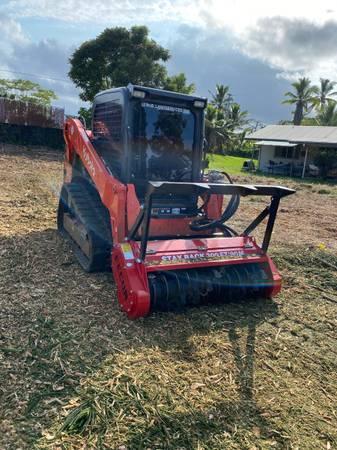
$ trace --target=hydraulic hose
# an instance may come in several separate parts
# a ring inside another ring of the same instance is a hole
[[[240,195],[232,195],[226,207],[221,216],[217,219],[212,219],[204,218],[195,220],[190,223],[191,230],[196,231],[200,231],[214,229],[218,228],[228,237],[232,236],[236,236],[238,234],[232,228],[225,224],[230,218],[234,216],[240,204]],[[227,178],[228,182],[231,184],[233,184],[231,177],[225,172],[214,171],[218,179],[213,181],[222,182],[223,178]],[[209,180],[210,182],[214,176],[211,176]],[[221,181],[218,180],[221,173]]]

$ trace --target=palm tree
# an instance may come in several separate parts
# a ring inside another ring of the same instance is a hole
[[[206,118],[205,122],[206,128],[206,138],[211,149],[224,150],[238,144],[238,138],[241,142],[248,129],[247,126],[251,122],[248,118],[248,112],[241,110],[240,105],[236,103],[232,103],[224,113],[212,104],[208,105],[206,112]]]
[[[318,125],[325,126],[336,126],[337,124],[337,106],[336,102],[329,102],[324,106],[323,106],[317,115],[316,118]]]
[[[205,122],[205,126],[206,138],[208,142],[209,147],[211,150],[216,149],[221,149],[226,140],[229,139],[228,134],[224,132],[224,123],[225,125],[224,113],[218,109],[215,105],[209,104],[206,109]]]
[[[334,91],[334,87],[337,83],[329,80],[330,79],[325,79],[321,78],[320,81],[320,85],[318,89],[317,87],[317,93],[316,106],[321,109],[328,103],[335,102],[337,101],[333,98],[333,96],[337,95],[337,91]]]
[[[223,111],[227,110],[229,106],[232,103],[233,99],[232,93],[231,95],[229,91],[229,86],[228,86],[221,84],[216,84],[216,91],[217,92],[213,93],[210,91],[212,98],[211,102],[210,103],[215,106],[218,110]]]
[[[241,129],[246,126],[251,122],[248,118],[248,111],[243,111],[238,103],[232,103],[229,108],[227,115],[227,121],[228,125],[233,129],[231,130],[240,129]]]
[[[295,93],[291,92],[286,92],[284,96],[290,97],[281,103],[288,104],[295,104],[295,109],[293,121],[293,125],[300,125],[302,121],[305,114],[311,111],[315,103],[315,96],[317,96],[317,87],[311,85],[311,82],[309,78],[304,77],[292,83]]]

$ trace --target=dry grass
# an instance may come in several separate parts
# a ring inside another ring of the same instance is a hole
[[[53,152],[29,152],[8,148],[0,152],[0,406],[0,449],[7,449],[198,449],[337,449],[337,416],[336,405],[337,383],[336,304],[337,279],[336,234],[337,188],[330,185],[310,185],[295,183],[300,193],[283,203],[271,252],[285,277],[285,289],[275,301],[241,302],[215,307],[192,309],[182,314],[160,314],[134,322],[128,321],[118,310],[110,274],[85,275],[79,268],[65,243],[58,236],[55,230],[56,195],[62,176],[61,155]],[[263,205],[246,198],[241,223]]]

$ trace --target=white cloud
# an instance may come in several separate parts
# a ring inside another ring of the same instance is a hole
[[[47,24],[49,19],[58,20],[66,27],[86,29],[90,31],[109,26],[129,26],[133,24],[148,24],[155,32],[156,40],[172,50],[173,58],[171,66],[175,72],[185,70],[191,81],[198,81],[206,90],[206,80],[214,80],[226,83],[226,74],[234,73],[233,82],[238,78],[237,89],[241,89],[254,105],[252,93],[246,93],[250,76],[257,84],[257,77],[274,80],[274,84],[270,83],[270,89],[275,89],[274,96],[279,96],[285,81],[292,81],[299,76],[310,76],[315,82],[320,77],[337,78],[337,57],[334,49],[337,38],[337,0],[322,0],[318,2],[284,0],[279,2],[268,0],[120,0],[45,0],[0,0],[0,26],[2,33],[0,44],[1,67],[47,75],[58,78],[67,78],[67,60],[71,50],[45,36],[40,42],[33,42],[24,34],[19,22],[28,23],[30,18],[38,18]],[[52,86],[59,90],[66,105],[76,101],[76,90],[72,85],[60,83]],[[255,73],[244,73],[246,62],[250,60],[261,63],[249,66]],[[203,65],[203,61],[208,55],[214,66]],[[272,69],[267,73],[262,69],[267,66]],[[184,56],[180,58],[173,59],[179,54]],[[243,71],[237,74],[237,67]],[[194,67],[194,73],[188,66]]]
[[[2,57],[2,68],[8,68],[7,61],[12,55],[13,49],[13,45],[24,45],[27,43],[27,39],[23,32],[21,27],[19,23],[14,20],[6,15],[3,15],[0,19],[1,38],[0,43],[0,54]]]
[[[13,19],[3,15],[0,19],[0,27],[2,34],[0,42],[0,78],[21,78],[30,79],[40,84],[44,87],[55,91],[59,98],[54,104],[66,107],[68,113],[76,113],[82,103],[78,97],[78,91],[67,77],[68,67],[68,59],[72,49],[69,47],[64,47],[54,40],[48,39],[44,39],[34,43],[23,31],[19,23]]]
[[[275,122],[290,117],[289,107],[281,104],[284,94],[289,88],[289,82],[281,78],[276,78],[277,71],[257,59],[250,58],[232,46],[232,36],[229,32],[221,30],[206,31],[197,27],[191,27],[186,25],[180,27],[177,34],[170,41],[168,47],[173,55],[168,64],[170,73],[184,72],[190,82],[194,82],[197,87],[197,94],[209,97],[209,91],[214,91],[216,83],[222,83],[230,86],[231,92],[244,109],[248,110],[251,116],[266,123]]]
[[[241,42],[241,49],[248,55],[256,58],[267,63],[271,66],[280,70],[280,76],[290,80],[303,75],[310,76],[315,82],[321,77],[336,79],[337,61],[336,49],[337,33],[337,21],[332,20],[322,23],[301,19],[290,19],[283,17],[274,17],[259,20],[255,26],[247,30]]]
[[[337,7],[336,0],[322,0],[318,2],[303,0],[292,1],[250,0],[123,0],[116,1],[108,0],[43,0],[6,0],[0,9],[18,20],[22,18],[50,18],[74,24],[93,24],[107,26],[156,23],[162,26],[162,35],[166,35],[170,23],[202,27],[205,33],[228,30],[232,33],[232,45],[236,45],[249,56],[263,61],[273,67],[278,68],[285,77],[292,77],[294,72],[307,72],[311,76],[333,76],[337,67],[335,58],[326,52],[322,39],[334,39],[332,23],[337,22]],[[301,45],[291,38],[299,37],[301,33],[308,38],[307,43],[303,40]],[[317,41],[321,43],[321,52],[313,54],[318,47]],[[20,36],[20,28],[13,31]],[[197,41],[198,35],[190,38]]]
[[[10,0],[6,3],[5,10],[17,17],[43,17],[78,23],[83,22],[100,23],[107,24],[128,23],[133,21],[142,22],[169,20],[175,21],[200,22],[199,15],[200,8],[206,3],[205,0],[148,0],[145,2],[141,0],[119,0],[118,2],[110,0],[83,0],[79,2],[75,0]]]
[[[139,23],[155,21],[161,22],[166,20],[193,25],[229,27],[237,33],[243,32],[247,27],[254,26],[259,19],[280,16],[286,18],[297,18],[306,19],[319,23],[329,20],[337,19],[337,6],[335,0],[321,0],[321,2],[312,2],[305,0],[292,1],[288,0],[279,1],[261,0],[156,0],[121,0],[117,1],[109,0],[63,0],[7,0],[2,8],[16,17],[43,17],[78,23],[81,22],[123,24],[135,21]]]
[[[305,0],[290,1],[290,0],[277,1],[267,0],[233,0],[229,1],[217,0],[211,0],[207,9],[215,24],[219,26],[226,26],[239,33],[244,32],[247,28],[252,27],[262,18],[269,18],[279,16],[286,18],[293,19],[297,18],[302,19],[307,19],[317,23],[320,23],[337,18],[337,6],[335,0],[322,0],[319,2],[312,2]]]

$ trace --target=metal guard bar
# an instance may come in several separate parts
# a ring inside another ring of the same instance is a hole
[[[148,183],[147,195],[160,193],[167,194],[198,194],[200,195],[204,193],[228,195],[239,195],[243,196],[250,195],[273,196],[279,196],[280,198],[295,193],[295,190],[280,186],[268,185],[257,185],[233,184],[192,182],[168,182],[164,181],[154,182],[152,181]]]
[[[141,239],[141,247],[140,256],[141,260],[145,260],[148,239],[152,205],[152,198],[154,194],[158,194],[175,195],[179,194],[196,195],[208,194],[233,195],[247,196],[248,195],[271,196],[271,203],[252,222],[241,235],[248,235],[269,215],[262,246],[262,250],[266,252],[269,245],[277,213],[280,199],[284,197],[295,193],[295,190],[280,186],[268,185],[250,185],[232,184],[192,182],[157,182],[149,181],[147,191],[145,198],[144,204],[131,229],[128,237],[129,241],[133,239],[141,225],[144,221],[144,227]]]

